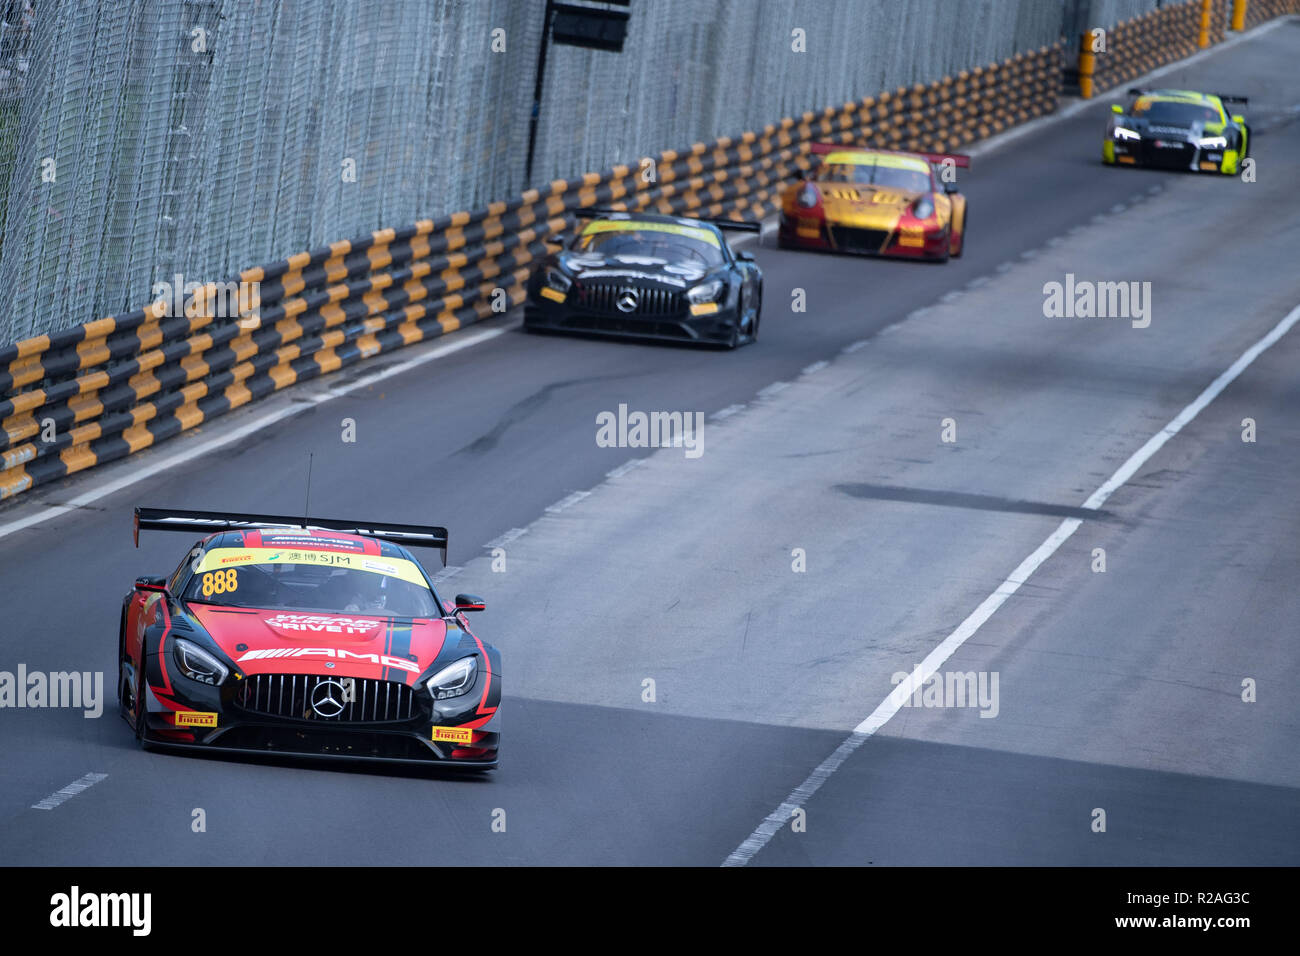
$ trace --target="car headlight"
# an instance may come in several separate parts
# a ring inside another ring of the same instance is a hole
[[[1205,149],[1224,148],[1227,146],[1227,141],[1225,136],[1216,135],[1216,136],[1203,137],[1198,140],[1198,146]]]
[[[546,286],[561,292],[567,293],[572,285],[572,280],[557,268],[551,267],[546,270],[544,279]]]
[[[820,195],[816,187],[809,183],[803,186],[798,193],[796,199],[797,204],[804,208],[811,208],[816,206],[820,200]]]
[[[918,219],[924,220],[930,217],[934,212],[934,204],[932,198],[927,195],[923,195],[914,202],[912,208],[912,214]]]
[[[442,669],[426,681],[426,688],[435,700],[457,697],[469,692],[475,683],[478,667],[477,657],[471,656],[459,660]]]
[[[689,303],[694,304],[699,304],[717,301],[721,297],[726,284],[720,279],[713,279],[695,286],[686,292],[686,296]]]
[[[1141,138],[1139,133],[1131,129],[1120,126],[1115,126],[1112,132],[1113,138],[1119,140],[1138,140]]]
[[[185,676],[196,681],[212,685],[220,685],[229,674],[229,669],[209,653],[191,642],[178,638],[174,644],[173,657],[176,665]]]

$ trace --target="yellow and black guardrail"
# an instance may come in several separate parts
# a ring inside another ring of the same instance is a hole
[[[1233,0],[1232,29],[1237,30],[1250,28],[1277,17],[1288,15],[1300,15],[1300,0]]]
[[[119,459],[282,388],[353,364],[368,357],[444,334],[521,302],[531,266],[572,222],[572,210],[595,205],[756,221],[778,210],[783,188],[811,168],[810,143],[827,139],[909,150],[947,152],[1056,109],[1062,47],[1058,44],[923,85],[902,88],[722,139],[528,191],[511,201],[335,243],[244,272],[185,297],[181,308],[168,300],[0,349],[0,499],[99,464]]]
[[[1104,32],[1104,49],[1098,49],[1099,37],[1090,30],[1081,35],[1078,56],[1079,93],[1086,99],[1168,63],[1189,56],[1196,51],[1224,41],[1228,27],[1239,31],[1283,15],[1300,13],[1300,0],[1186,0],[1119,23]]]

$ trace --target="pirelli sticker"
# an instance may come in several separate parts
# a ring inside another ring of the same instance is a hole
[[[218,714],[214,712],[177,711],[175,715],[175,724],[179,727],[189,726],[198,727],[217,727]]]
[[[435,726],[432,730],[432,740],[467,744],[472,742],[472,729],[467,727],[439,727]]]

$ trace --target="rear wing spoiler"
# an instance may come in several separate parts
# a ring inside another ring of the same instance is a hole
[[[443,565],[447,563],[448,532],[444,527],[349,521],[345,520],[217,512],[171,510],[137,507],[134,511],[134,542],[137,548],[140,530],[211,533],[234,530],[301,528],[338,531],[411,546],[439,549]]]
[[[698,217],[685,215],[677,215],[673,218],[690,219],[709,224],[721,229],[760,232],[762,227],[760,223],[737,220]],[[577,218],[594,218],[605,215],[618,214],[633,216],[637,215],[637,211],[618,209],[607,207],[590,206],[571,210]]]
[[[871,147],[818,141],[810,144],[810,152],[817,155],[843,151],[857,151],[909,156],[919,156],[935,166],[949,161],[958,168],[970,169],[971,161],[968,155],[960,154],[917,152],[882,149]]]
[[[1244,105],[1248,104],[1248,97],[1242,96],[1216,93],[1215,95],[1224,103],[1238,103]],[[1167,93],[1172,91],[1149,90],[1138,88],[1129,88],[1126,95],[1133,96],[1140,96],[1152,93],[1165,92]]]

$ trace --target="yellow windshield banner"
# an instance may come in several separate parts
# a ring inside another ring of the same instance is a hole
[[[417,566],[411,561],[392,557],[318,550],[259,548],[215,548],[205,552],[195,573],[201,573],[251,565],[299,564],[326,567],[338,567],[396,578],[427,588],[427,583]]]
[[[840,151],[828,153],[823,161],[827,165],[872,165],[890,168],[907,169],[929,174],[930,168],[928,163],[924,160],[913,157],[879,153],[851,151]]]
[[[632,220],[598,220],[589,223],[580,235],[584,236],[610,232],[639,231],[654,231],[678,235],[719,247],[718,236],[706,229],[675,224]]]

